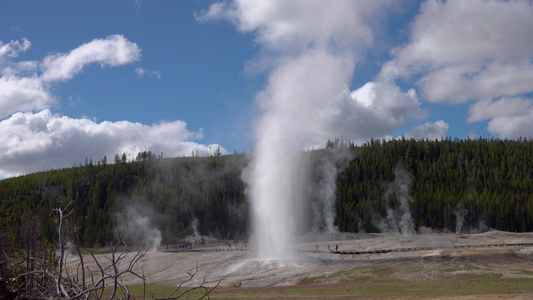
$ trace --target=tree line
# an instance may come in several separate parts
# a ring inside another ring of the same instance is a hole
[[[396,170],[400,169],[410,174],[411,179],[408,185],[409,208],[414,227],[418,231],[425,227],[445,231],[471,231],[477,229],[495,229],[516,232],[533,231],[533,139],[504,140],[482,137],[483,138],[460,140],[456,139],[426,140],[403,139],[389,140],[372,140],[359,147],[353,147],[357,155],[346,170],[338,176],[336,210],[338,228],[343,231],[359,231],[374,232],[379,231],[376,225],[376,218],[387,216],[387,210],[397,209],[401,203],[398,193],[390,193],[390,187],[397,175]],[[460,222],[463,229],[457,227]]]
[[[460,140],[456,139],[419,140],[403,139],[373,140],[359,146],[345,140],[328,141],[326,149],[310,151],[313,153],[329,151],[336,147],[344,147],[353,153],[354,157],[337,176],[334,209],[336,213],[335,225],[342,231],[380,232],[377,220],[385,218],[390,211],[399,210],[402,205],[402,197],[408,197],[408,210],[415,232],[425,227],[454,232],[460,222],[463,232],[481,227],[510,231],[531,231],[533,227],[533,141],[528,139],[506,140],[484,138]],[[57,217],[52,210],[72,202],[72,220],[76,224],[80,242],[83,246],[106,245],[113,242],[118,217],[125,207],[141,202],[153,208],[149,216],[154,226],[160,229],[163,243],[172,244],[195,232],[223,239],[242,239],[250,235],[249,208],[241,173],[248,163],[250,156],[242,154],[195,157],[167,158],[142,151],[134,161],[127,162],[124,155],[116,155],[114,164],[108,164],[105,158],[95,165],[90,161],[81,166],[36,173],[0,181],[0,207],[3,217],[2,227],[9,226],[19,242],[24,219],[37,218],[44,240],[56,245],[58,239]],[[409,175],[409,181],[405,183],[405,196],[391,188],[399,173],[398,169]]]
[[[244,185],[239,177],[246,162],[244,155],[237,155],[202,157],[159,158],[149,155],[145,156],[141,154],[136,161],[128,162],[119,155],[115,164],[100,163],[93,165],[91,161],[82,166],[36,173],[0,181],[0,208],[11,217],[13,228],[21,228],[23,213],[34,215],[40,221],[43,237],[50,242],[57,242],[56,216],[52,213],[54,209],[72,202],[73,218],[84,246],[105,245],[113,241],[117,214],[130,204],[141,202],[154,208],[150,216],[155,226],[161,229],[165,243],[174,243],[184,237],[193,233],[193,220],[197,220],[199,231],[204,234],[224,238],[244,237],[247,229],[247,209],[244,194]]]

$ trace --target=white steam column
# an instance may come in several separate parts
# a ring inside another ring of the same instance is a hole
[[[259,0],[249,1],[237,0],[214,3],[209,9],[194,16],[200,21],[223,20],[231,22],[241,32],[255,34],[255,40],[261,48],[258,64],[250,64],[270,72],[267,87],[258,95],[257,99],[263,114],[255,129],[256,143],[251,164],[243,174],[243,178],[248,185],[247,193],[251,202],[254,227],[254,238],[259,251],[259,259],[281,259],[293,257],[295,240],[302,218],[302,199],[305,195],[307,162],[302,161],[302,150],[323,146],[328,139],[357,134],[366,120],[356,117],[369,110],[370,105],[362,106],[352,99],[349,88],[355,68],[356,59],[364,48],[373,44],[372,28],[368,24],[375,19],[373,13],[388,5],[391,1],[363,1],[341,0],[337,1],[303,0],[288,1]]]
[[[252,206],[252,217],[254,224],[254,240],[258,247],[260,259],[290,259],[294,257],[295,240],[303,221],[302,203],[308,187],[308,162],[304,158],[303,151],[314,145],[325,144],[324,131],[332,124],[326,120],[332,115],[328,104],[344,96],[343,92],[350,77],[353,64],[350,58],[339,58],[321,50],[315,50],[291,59],[276,68],[270,75],[268,87],[257,96],[263,114],[255,129],[257,140],[254,150],[252,164],[243,177],[249,186],[248,193]]]
[[[275,150],[269,146],[272,139],[277,138],[273,135],[263,137],[254,150],[254,158],[251,168],[250,179],[249,195],[252,200],[252,217],[254,224],[254,240],[258,248],[258,258],[268,260],[282,260],[295,258],[293,256],[299,207],[301,202],[301,183],[294,178],[298,178],[298,169],[293,166],[299,162],[298,155],[294,155],[293,150],[278,144],[273,144],[279,148]]]

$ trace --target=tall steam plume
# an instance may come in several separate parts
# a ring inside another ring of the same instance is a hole
[[[261,46],[261,56],[256,62],[249,64],[270,70],[268,85],[256,98],[263,114],[255,125],[256,144],[254,148],[252,163],[242,175],[248,185],[248,194],[251,199],[255,238],[261,259],[283,259],[292,257],[293,242],[301,224],[302,203],[305,194],[307,161],[302,156],[302,150],[324,145],[327,139],[340,136],[351,137],[354,130],[354,100],[349,89],[357,58],[363,49],[373,43],[372,30],[363,23],[374,17],[372,13],[381,5],[382,1],[323,1],[303,0],[287,1],[283,0],[249,1],[242,0],[214,4],[206,11],[196,16],[199,21],[218,19],[228,20],[243,32],[255,33],[257,43]]]

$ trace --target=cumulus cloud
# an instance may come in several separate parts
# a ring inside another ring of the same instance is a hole
[[[531,137],[533,126],[533,99],[515,97],[513,98],[501,98],[495,101],[480,101],[471,106],[470,113],[469,122],[475,122],[485,120],[489,120],[487,130],[496,135],[512,138],[525,137]]]
[[[351,93],[351,98],[355,103],[351,110],[355,123],[352,129],[357,132],[356,136],[363,141],[370,139],[372,137],[383,137],[406,124],[407,119],[414,119],[423,118],[428,114],[420,108],[421,104],[414,89],[410,89],[405,93],[401,91],[399,87],[380,82],[369,82]]]
[[[533,91],[531,84],[531,78],[533,78],[533,63],[510,65],[491,63],[477,70],[474,70],[465,66],[451,66],[437,71],[431,72],[423,77],[418,82],[422,89],[425,97],[430,100],[437,102],[441,102],[460,103],[469,100],[487,100],[496,98],[502,96],[513,96]]]
[[[122,35],[112,35],[104,39],[96,39],[88,43],[82,45],[71,51],[67,54],[56,54],[48,56],[41,62],[42,74],[40,77],[44,82],[58,81],[62,81],[70,79],[82,70],[85,65],[93,63],[100,63],[101,67],[108,66],[117,66],[126,64],[140,59],[140,49],[136,44],[129,41]]]
[[[514,116],[506,116],[496,117],[490,120],[487,127],[488,131],[497,135],[505,137],[513,138],[517,138],[524,137],[531,138],[533,134],[532,135],[533,123],[533,110],[529,110],[522,114]]]
[[[372,30],[368,23],[378,9],[391,4],[384,1],[335,1],[335,3],[327,3],[315,0],[307,1],[303,0],[291,1],[254,1],[239,0],[230,2],[225,1],[211,5],[209,9],[196,15],[196,19],[200,21],[219,20],[226,20],[234,24],[238,30],[245,33],[254,32],[258,44],[270,49],[289,51],[305,49],[309,47],[358,47],[358,43],[368,46],[373,45],[373,37]]]
[[[22,52],[26,51],[30,48],[31,44],[29,40],[25,38],[24,38],[20,41],[10,41],[9,43],[5,44],[1,41],[0,42],[0,59],[3,57],[17,57],[20,52]]]
[[[427,122],[419,126],[414,127],[411,131],[405,134],[406,139],[407,138],[422,139],[439,140],[447,137],[447,131],[450,125],[442,120],[440,120],[433,123]]]
[[[146,125],[126,121],[97,123],[87,118],[75,119],[51,113],[50,108],[57,103],[57,98],[53,93],[53,85],[59,82],[70,80],[88,64],[99,64],[103,67],[114,67],[140,60],[140,48],[121,35],[111,35],[104,39],[95,39],[68,52],[48,55],[40,61],[14,61],[20,53],[28,50],[31,45],[29,40],[12,41],[6,44],[0,42],[0,133],[0,178],[4,178],[46,169],[66,167],[89,158],[98,160],[106,156],[111,163],[114,155],[123,153],[135,155],[137,152],[149,150],[157,154],[162,152],[167,156],[181,156],[194,154],[203,155],[212,154],[212,149],[218,149],[220,145],[203,145],[194,141],[203,138],[202,131],[194,132],[187,130],[186,123],[181,121],[163,122],[151,125]],[[137,73],[141,75],[148,72],[150,76],[160,77],[159,73],[138,68]],[[220,147],[220,152],[225,153],[224,149]]]
[[[88,158],[100,159],[107,156],[109,162],[113,161],[114,155],[123,153],[135,154],[141,151],[149,150],[157,154],[163,152],[165,156],[185,156],[197,151],[201,155],[211,155],[211,150],[219,145],[203,145],[194,141],[203,138],[202,132],[190,132],[186,127],[186,123],[181,121],[163,122],[150,126],[126,121],[112,122],[106,121],[99,123],[89,119],[76,119],[52,114],[49,110],[44,110],[37,113],[15,113],[10,118],[0,121],[0,152],[4,155],[0,156],[0,179],[39,170],[64,167],[76,162],[81,162]]]
[[[533,25],[533,7],[528,1],[494,1],[476,0],[464,2],[459,0],[443,1],[428,0],[421,5],[420,13],[413,22],[409,43],[392,51],[395,57],[382,72],[382,76],[393,75],[407,76],[425,71],[432,73],[446,70],[450,67],[456,67],[455,72],[465,75],[465,79],[469,79],[492,64],[516,65],[530,59],[533,52],[533,34],[530,29]],[[437,101],[441,99],[429,99]]]
[[[0,79],[0,119],[13,113],[21,111],[28,111],[39,110],[48,108],[56,102],[55,98],[49,91],[48,86],[36,77],[27,77],[3,76]]]
[[[129,41],[121,35],[113,35],[103,39],[96,39],[80,46],[66,54],[59,53],[47,56],[41,61],[27,61],[17,62],[11,61],[21,52],[28,50],[32,44],[26,38],[19,41],[13,41],[7,44],[0,43],[0,119],[17,112],[37,111],[51,107],[58,102],[51,89],[51,83],[71,79],[78,73],[82,71],[85,64],[98,63],[102,66],[120,66],[140,59],[140,49],[136,44]]]
[[[511,117],[515,115],[519,115],[527,113],[533,109],[532,99],[515,98],[502,98],[495,101],[480,101],[474,104],[470,108],[470,115],[467,122],[475,122],[489,119],[497,117]]]
[[[393,59],[384,64],[377,79],[392,84],[399,78],[409,81],[414,79],[424,98],[433,102],[452,103],[476,102],[471,109],[470,122],[497,117],[488,112],[494,110],[495,106],[533,91],[531,80],[533,75],[533,4],[529,1],[512,1],[478,0],[466,1],[454,0],[444,1],[428,0],[421,5],[420,12],[412,23],[409,42],[392,51]],[[524,102],[511,101],[513,105],[504,109],[506,118],[510,123],[503,129],[496,128],[504,123],[493,119],[489,123],[489,131],[504,137],[514,137],[518,132],[531,136],[531,126],[528,131],[523,111],[515,110],[519,106],[523,106]],[[491,101],[499,98],[503,100],[495,102]]]

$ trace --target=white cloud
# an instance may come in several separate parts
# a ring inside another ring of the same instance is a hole
[[[137,68],[136,67],[135,72],[139,75],[137,76],[142,77],[146,74],[148,74],[149,77],[156,77],[157,79],[161,79],[161,76],[159,71],[155,71],[147,70],[141,67]]]
[[[219,145],[203,145],[194,141],[203,137],[201,132],[191,132],[187,130],[186,123],[181,121],[163,122],[149,126],[125,121],[113,122],[106,121],[99,123],[89,119],[74,119],[64,116],[54,115],[48,110],[44,110],[37,113],[16,113],[7,119],[0,121],[0,152],[4,155],[0,155],[0,178],[4,178],[45,169],[66,167],[71,165],[75,162],[83,162],[88,157],[95,161],[107,156],[108,162],[112,162],[115,154],[125,153],[134,155],[141,151],[149,150],[157,154],[163,152],[166,157],[191,155],[192,151],[197,151],[201,155],[208,155]]]
[[[117,66],[133,62],[140,58],[140,50],[136,44],[129,41],[120,35],[113,35],[103,39],[97,39],[80,46],[66,54],[49,55],[39,62],[30,61],[14,62],[5,58],[16,58],[19,52],[28,50],[31,44],[27,39],[0,45],[0,119],[17,112],[37,111],[52,107],[56,102],[56,98],[52,93],[50,85],[51,82],[68,80],[81,71],[85,65],[92,63],[99,63],[103,66]]]
[[[480,101],[471,106],[470,113],[469,122],[473,122],[489,120],[487,130],[496,136],[512,138],[525,137],[529,138],[533,136],[533,99],[514,97],[516,98],[502,98],[495,101]]]
[[[367,140],[373,137],[383,137],[397,129],[405,125],[408,119],[417,119],[426,117],[427,113],[421,109],[420,102],[414,89],[410,89],[405,93],[400,90],[398,86],[392,86],[382,82],[370,82],[350,93],[354,103],[351,109],[342,109],[347,113],[352,114],[353,121],[355,122],[351,130],[356,133],[355,137],[363,141]]]
[[[468,118],[468,122],[474,122],[486,120],[496,117],[511,117],[515,115],[520,115],[528,112],[533,109],[532,99],[514,98],[502,98],[495,101],[480,101],[476,103],[470,107],[470,117]]]
[[[395,57],[392,61],[385,64],[380,75],[383,78],[407,77],[414,75],[422,75],[419,81],[424,96],[430,101],[455,103],[479,99],[489,100],[501,96],[508,96],[533,91],[533,87],[529,83],[533,75],[533,65],[531,60],[533,53],[533,5],[526,1],[491,1],[477,0],[465,1],[451,0],[445,2],[430,0],[422,4],[420,13],[413,22],[410,40],[406,45],[393,51]]]
[[[102,67],[107,66],[117,66],[126,64],[140,59],[140,49],[136,44],[129,41],[121,35],[112,35],[104,39],[96,39],[88,43],[82,45],[71,51],[67,54],[57,54],[48,56],[42,61],[41,66],[43,72],[40,77],[44,82],[58,81],[62,81],[70,79],[82,70],[85,65],[93,63],[100,63]]]
[[[142,68],[136,68],[135,71],[141,78],[146,72],[146,70]]]
[[[443,1],[427,0],[421,7],[421,11],[413,23],[410,41],[406,46],[397,50],[397,59],[402,66],[419,65],[431,68],[436,68],[449,65],[466,64],[482,64],[492,60],[511,62],[521,61],[522,59],[531,55],[533,43],[531,29],[533,22],[531,18],[533,7],[526,1],[512,1],[476,0],[467,1],[455,0]]]
[[[16,112],[23,111],[30,111],[48,108],[56,102],[55,97],[49,92],[49,88],[40,80],[36,77],[1,76],[0,79],[0,119]]]
[[[22,52],[26,51],[30,48],[31,44],[29,40],[25,38],[24,38],[20,41],[10,41],[9,43],[5,44],[1,41],[0,42],[0,63],[2,58],[3,57],[17,57],[20,52]]]
[[[96,63],[102,66],[119,66],[140,60],[140,48],[120,35],[113,35],[103,39],[96,39],[80,46],[65,54],[61,53],[47,56],[41,61],[12,61],[19,53],[28,50],[31,44],[27,39],[6,44],[0,43],[0,133],[0,178],[8,177],[48,169],[70,166],[75,162],[81,162],[88,158],[99,160],[105,155],[111,163],[115,154],[125,153],[134,155],[141,151],[149,150],[157,154],[163,152],[165,156],[175,156],[190,155],[193,151],[201,155],[211,154],[219,145],[203,145],[194,141],[203,138],[202,131],[190,132],[183,121],[163,122],[151,126],[126,121],[97,123],[88,119],[77,119],[52,114],[49,109],[57,103],[57,98],[53,93],[52,84],[59,82],[69,80],[82,71],[86,65]],[[141,75],[147,72],[151,76],[160,77],[159,73],[138,68],[136,72]],[[70,98],[71,103],[78,100]]]
[[[432,140],[437,139],[439,140],[447,137],[447,131],[450,125],[442,120],[440,120],[433,123],[427,122],[419,126],[415,127],[409,132],[405,134],[405,138],[424,139],[430,139]]]
[[[492,118],[489,122],[487,127],[488,131],[501,137],[512,138],[518,138],[522,137],[531,138],[533,137],[533,110],[529,110],[519,115],[513,116],[503,116]]]
[[[273,1],[256,1],[236,0],[238,1],[215,3],[208,10],[196,15],[197,20],[204,21],[223,19],[232,22],[241,32],[254,32],[258,43],[268,48],[285,51],[297,49],[304,49],[310,46],[322,48],[327,46],[358,47],[357,42],[368,46],[373,44],[373,35],[368,21],[373,17],[373,13],[383,6],[392,4],[382,1],[352,1],[340,0],[332,3],[319,0]]]
[[[31,61],[17,62],[13,62],[12,59],[17,58],[21,52],[27,51],[31,46],[30,41],[25,38],[19,41],[11,41],[5,45],[1,40],[0,43],[0,77],[10,77],[18,75],[22,73],[29,74],[34,74],[37,66],[36,62]]]
[[[525,1],[472,0],[468,1],[454,0],[444,1],[428,0],[421,5],[420,13],[412,23],[409,42],[391,52],[394,59],[384,64],[378,78],[382,81],[392,84],[396,79],[415,80],[421,91],[423,98],[433,102],[450,103],[463,103],[469,101],[477,102],[471,110],[470,122],[486,119],[482,112],[494,109],[483,105],[490,105],[493,99],[518,97],[533,91],[531,80],[533,76],[533,3]],[[517,117],[516,124],[523,124],[521,112],[515,111],[505,117],[509,119]],[[495,131],[494,126],[489,126],[489,131],[514,136],[513,131]],[[528,133],[524,128],[521,133]]]
[[[435,102],[463,103],[469,100],[488,100],[503,96],[511,96],[518,95],[532,91],[531,78],[533,78],[533,63],[529,63],[512,65],[506,64],[491,63],[477,70],[464,66],[451,66],[430,73],[422,78],[418,82],[427,98]]]

